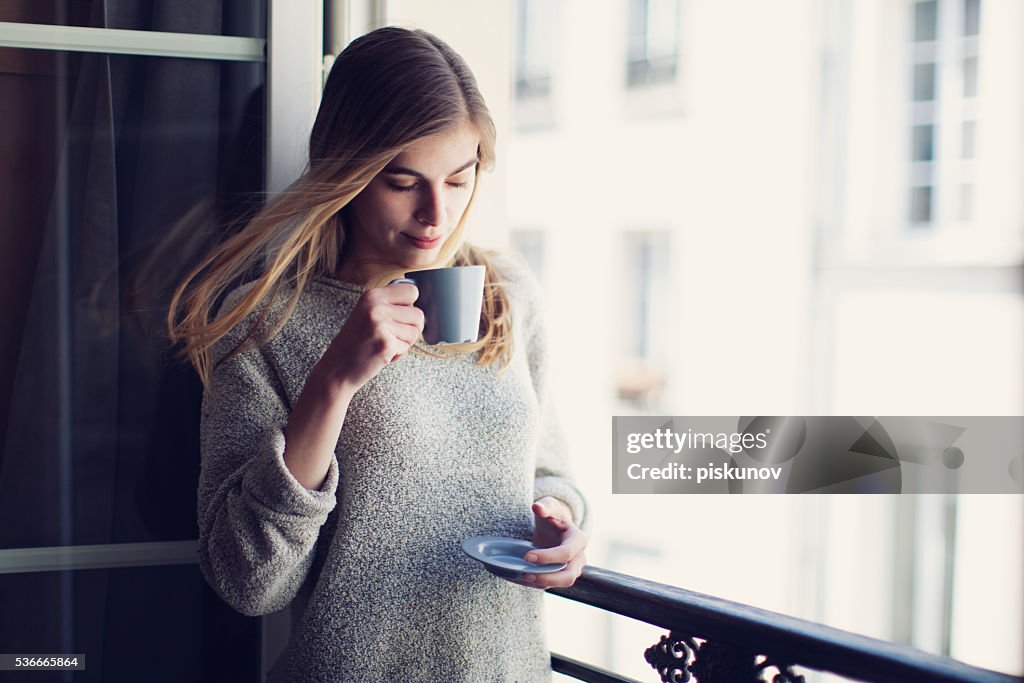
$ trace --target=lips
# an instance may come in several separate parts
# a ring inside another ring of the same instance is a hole
[[[403,232],[402,234],[414,247],[421,249],[431,249],[440,244],[443,235],[438,235],[431,237],[416,237]]]

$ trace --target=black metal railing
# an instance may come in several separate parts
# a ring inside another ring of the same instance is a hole
[[[646,650],[644,656],[665,683],[693,681],[700,683],[798,683],[804,680],[795,667],[833,673],[854,680],[882,683],[934,682],[949,683],[1022,683],[1023,678],[971,666],[952,659],[923,652],[909,646],[884,641],[730,601],[594,567],[587,566],[573,588],[549,590],[553,594],[664,628],[670,633]],[[552,654],[553,670],[589,683],[637,683],[633,680],[557,654]]]

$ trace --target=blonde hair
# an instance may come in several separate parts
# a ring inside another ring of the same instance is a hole
[[[270,202],[244,228],[218,245],[187,274],[172,296],[166,321],[171,342],[182,345],[176,356],[190,359],[205,387],[211,379],[211,347],[264,302],[257,323],[225,359],[268,341],[285,327],[310,277],[335,273],[346,246],[345,208],[404,148],[420,138],[446,132],[469,122],[479,134],[477,177],[494,163],[495,127],[466,61],[441,40],[425,31],[386,27],[357,38],[334,61],[309,141],[309,162],[302,176]],[[479,365],[506,365],[511,355],[510,305],[493,260],[482,250],[462,242],[463,227],[479,186],[476,182],[466,211],[441,250],[434,267],[480,264],[487,266],[480,339],[459,349],[466,352],[481,350]],[[243,283],[249,277],[255,282],[232,308],[213,320],[214,307],[229,290]],[[267,327],[262,324],[275,299],[286,284],[291,291],[282,314]],[[393,273],[384,272],[370,287],[402,273],[402,268],[394,263]]]

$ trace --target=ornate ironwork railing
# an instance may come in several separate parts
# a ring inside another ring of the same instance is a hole
[[[548,590],[555,595],[636,619],[670,631],[647,650],[644,657],[665,683],[695,682],[700,683],[803,683],[804,677],[794,669],[799,668],[830,672],[854,680],[882,683],[936,682],[947,683],[1023,683],[1024,679],[964,664],[956,660],[926,653],[908,646],[883,641],[777,613],[595,567],[586,567],[573,588]],[[553,670],[589,683],[637,683],[637,681],[552,653]]]

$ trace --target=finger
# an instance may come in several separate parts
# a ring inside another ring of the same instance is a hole
[[[407,353],[413,342],[404,341],[389,329],[383,330],[384,334],[379,349],[375,354],[385,365],[395,362]]]
[[[535,510],[533,510],[538,522],[542,520],[559,531],[563,532],[568,530],[572,526],[570,522],[558,516],[541,513],[539,513]]]
[[[565,568],[557,572],[545,574],[535,574],[529,575],[523,578],[532,577],[528,585],[542,589],[560,587],[568,587],[572,586],[581,574],[586,562],[585,554],[581,553],[572,559]]]
[[[568,562],[585,549],[587,541],[586,537],[580,530],[573,526],[562,535],[561,543],[555,547],[529,551],[525,556],[526,561],[542,564],[548,564]]]
[[[399,352],[403,353],[407,351],[409,347],[418,340],[421,332],[420,328],[414,325],[399,323],[391,323],[388,327],[388,331],[401,345]]]
[[[416,301],[419,295],[419,291],[415,284],[408,283],[397,283],[388,285],[379,289],[382,293],[383,299],[389,303],[404,305],[411,305]]]
[[[424,319],[424,315],[422,310],[412,305],[387,304],[385,309],[388,317],[392,320],[399,323],[415,326],[421,326]]]
[[[550,497],[546,496],[534,502],[532,509],[535,515],[548,521],[558,528],[563,530],[568,528],[572,521],[571,512],[565,504]]]

